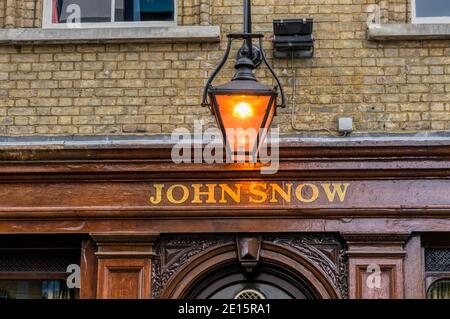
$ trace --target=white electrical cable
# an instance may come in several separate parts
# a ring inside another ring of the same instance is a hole
[[[301,132],[311,131],[312,132],[327,132],[332,135],[338,137],[343,137],[348,135],[346,133],[342,134],[338,132],[332,131],[333,130],[327,128],[319,129],[313,129],[305,130],[300,128],[296,126],[296,102],[297,80],[297,74],[296,70],[294,66],[294,54],[292,51],[291,56],[291,72],[293,76],[293,83],[291,99],[291,126],[293,130]]]

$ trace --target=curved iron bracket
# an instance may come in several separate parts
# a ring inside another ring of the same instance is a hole
[[[203,107],[209,107],[212,112],[211,105],[208,99],[208,93],[212,87],[212,83],[226,63],[229,57],[231,50],[233,40],[238,39],[248,40],[249,39],[259,39],[259,50],[261,58],[264,63],[267,67],[277,83],[276,90],[280,89],[281,100],[281,104],[278,104],[277,107],[286,108],[286,97],[283,88],[279,79],[273,69],[268,62],[264,52],[263,43],[264,34],[244,33],[236,33],[227,35],[228,41],[227,48],[223,58],[211,75],[208,80],[205,87],[203,94],[202,103],[201,103]]]
[[[277,76],[275,72],[271,66],[268,62],[264,52],[263,42],[263,38],[260,38],[259,41],[260,45],[260,49],[263,61],[275,79],[277,83],[277,87],[280,91],[281,99],[281,104],[277,105],[277,107],[286,108],[286,98],[283,87],[282,88],[281,82]]]
[[[203,107],[209,107],[211,110],[211,105],[208,100],[208,94],[212,83],[227,61],[231,51],[231,47],[233,39],[232,37],[228,37],[228,42],[226,51],[222,60],[217,66],[209,78],[205,87],[203,95],[202,104]]]

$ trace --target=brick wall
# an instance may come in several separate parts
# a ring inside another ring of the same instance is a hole
[[[2,0],[0,4],[0,27],[13,28],[25,28],[38,27],[41,25],[42,11],[42,0]]]
[[[388,23],[409,23],[411,20],[411,16],[410,12],[411,7],[410,4],[410,0],[388,0]]]
[[[211,0],[178,0],[178,8],[179,12],[178,25],[210,25],[211,21],[211,12],[212,8],[211,4]]]
[[[6,2],[4,1],[0,1],[0,28],[3,28],[4,26],[5,10],[6,6]]]
[[[195,119],[202,119],[207,123],[212,123],[213,119],[206,109],[200,108],[200,96],[207,77],[223,54],[225,43],[224,39],[220,44],[192,43],[180,44],[94,44],[70,45],[0,46],[0,135],[145,134],[169,133],[176,127],[190,127]],[[273,19],[310,16],[315,18],[316,54],[314,59],[293,61],[298,76],[296,125],[307,133],[324,128],[334,129],[337,116],[353,116],[357,132],[408,132],[448,130],[450,121],[450,41],[369,42],[365,40],[367,6],[380,2],[376,0],[254,0],[253,17],[255,31],[271,33]],[[202,0],[184,1],[180,12],[182,24],[212,24],[221,26],[224,33],[242,30],[242,0],[212,0],[212,9]],[[272,60],[272,44],[268,39],[265,43],[267,53],[282,81],[290,98],[293,84],[291,60]],[[275,124],[280,126],[283,133],[294,133],[291,124],[290,108],[280,111]],[[405,20],[399,9],[403,1],[390,1],[386,9],[391,19]],[[228,80],[234,73],[230,62],[218,82]],[[261,67],[257,72],[262,81],[272,83],[267,70]]]

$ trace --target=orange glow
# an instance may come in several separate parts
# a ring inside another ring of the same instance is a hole
[[[246,102],[239,102],[235,107],[233,111],[233,115],[234,117],[243,119],[250,118],[254,116],[254,111],[252,105]]]
[[[269,105],[271,98],[270,96],[233,95],[217,95],[216,98],[223,124],[226,131],[227,141],[232,150],[236,151],[239,150],[251,151],[256,145],[258,134],[260,129],[268,129],[271,119],[274,114],[272,110],[270,113],[270,118],[264,126],[263,122],[268,108],[273,108],[273,104]]]

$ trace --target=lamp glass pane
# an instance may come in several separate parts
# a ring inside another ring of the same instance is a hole
[[[228,146],[233,153],[252,153],[255,148],[257,140],[268,110],[271,99],[271,95],[263,96],[241,95],[216,95],[216,99],[224,128],[226,131],[226,137]]]
[[[274,117],[276,112],[276,107],[275,102],[276,104],[276,100],[275,98],[270,106],[270,108],[266,123],[265,122],[265,126],[261,136],[260,137],[259,145],[258,148],[261,148],[268,134]]]

